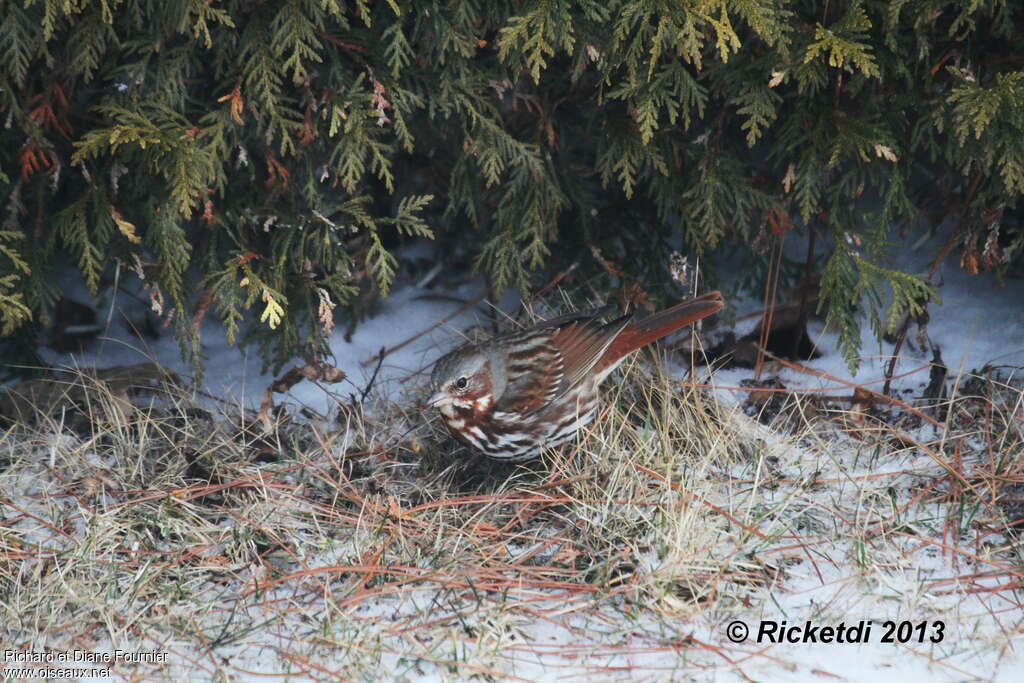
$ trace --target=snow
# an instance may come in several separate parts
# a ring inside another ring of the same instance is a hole
[[[443,325],[435,324],[463,307],[459,300],[468,300],[484,288],[478,280],[449,291],[442,301],[437,292],[409,285],[399,288],[377,305],[373,316],[360,323],[350,341],[345,341],[343,325],[336,326],[330,345],[333,356],[326,359],[347,375],[342,383],[330,386],[331,393],[345,401],[351,393],[360,396],[369,384],[377,366],[374,358],[383,348],[396,345],[421,332],[428,331],[423,336],[386,356],[373,383],[373,389],[384,396],[397,397],[410,379],[424,379],[434,361],[458,338],[460,330],[485,320],[486,304],[482,303],[457,315]],[[40,354],[45,361],[57,367],[103,368],[154,361],[175,372],[190,376],[192,368],[182,360],[179,348],[168,331],[156,342],[147,342],[133,333],[127,321],[140,319],[145,309],[138,301],[117,293],[113,305],[114,313],[97,340],[78,353],[63,355],[45,347]],[[212,308],[201,326],[201,353],[204,358],[204,390],[213,395],[232,399],[250,407],[258,407],[263,393],[276,377],[261,371],[261,364],[252,347],[230,346]],[[274,400],[310,408],[324,416],[336,405],[332,397],[310,382],[301,382],[292,388],[287,397],[275,395]],[[89,301],[89,296],[80,280],[69,273],[67,288],[74,300]],[[98,305],[99,317],[105,317],[112,305],[108,298]]]
[[[1024,283],[1013,279],[1002,285],[993,276],[984,274],[971,276],[957,266],[953,257],[948,257],[932,280],[938,287],[940,303],[932,303],[929,308],[928,338],[940,348],[942,360],[952,377],[990,365],[1024,367]],[[888,363],[895,346],[884,341],[880,346],[866,321],[861,328],[861,362],[856,374],[852,374],[838,349],[836,335],[824,329],[823,321],[815,318],[808,323],[809,336],[822,357],[801,363],[840,381],[833,381],[783,367],[776,374],[786,387],[805,389],[835,387],[835,393],[849,392],[849,382],[864,386],[881,392]],[[912,375],[893,380],[894,393],[907,389],[919,390],[928,380],[928,364],[933,360],[930,349],[913,348],[918,326],[912,324],[894,370],[894,375],[916,370]],[[910,242],[893,247],[905,259],[896,265],[907,272],[926,273],[941,241],[933,240],[915,248]],[[716,370],[714,384],[722,386],[739,386],[739,380],[753,375],[748,368]],[[738,317],[762,311],[763,301],[741,298],[730,302]],[[737,323],[735,334],[739,338],[752,331],[759,322],[759,317]],[[743,392],[735,394],[733,401],[746,396]]]
[[[1022,616],[995,591],[985,592],[982,578],[970,586],[950,585],[947,592],[920,593],[908,601],[926,577],[934,580],[966,574],[954,553],[942,553],[907,538],[870,540],[871,552],[882,554],[890,571],[865,575],[851,560],[855,551],[848,538],[833,537],[823,530],[820,543],[807,552],[806,560],[789,568],[783,581],[772,588],[759,619],[830,626],[872,620],[872,642],[861,644],[729,644],[723,635],[730,618],[697,619],[690,625],[694,638],[726,648],[732,663],[710,652],[640,647],[629,655],[618,647],[606,657],[592,654],[575,662],[563,656],[574,647],[573,633],[542,619],[520,628],[532,645],[527,651],[510,645],[505,652],[518,663],[510,673],[534,681],[593,679],[597,667],[618,667],[622,679],[694,677],[703,680],[828,680],[869,681],[898,678],[904,682],[977,679],[1024,681]],[[349,393],[361,394],[375,372],[374,354],[427,329],[428,333],[385,358],[373,388],[394,400],[407,400],[434,360],[457,340],[459,331],[482,321],[482,305],[460,313],[443,326],[431,327],[481,290],[480,282],[470,282],[449,293],[452,300],[438,300],[438,292],[406,284],[380,303],[373,317],[360,324],[349,343],[337,328],[331,343],[333,362],[349,379],[331,389],[344,399]],[[1001,286],[988,276],[971,277],[949,262],[939,272],[941,304],[932,305],[928,334],[953,375],[989,364],[1024,367],[1024,300],[1020,281]],[[869,329],[863,329],[863,362],[856,376],[851,375],[835,344],[835,336],[813,320],[809,330],[823,356],[803,364],[838,380],[825,379],[782,367],[777,375],[788,388],[830,388],[831,393],[850,393],[850,382],[880,390],[891,345],[878,345]],[[206,358],[205,391],[256,406],[273,377],[260,372],[259,360],[228,345],[211,311],[202,327],[202,351]],[[102,341],[71,357],[48,352],[50,363],[94,367],[125,365],[152,359],[173,370],[189,373],[169,335],[147,346],[129,333],[116,311]],[[890,472],[895,478],[921,468],[923,462],[910,456],[883,464],[845,461],[848,452],[822,463],[779,443],[785,468],[834,480]],[[880,642],[886,620],[945,621],[945,637],[941,643],[885,644]],[[334,399],[307,381],[274,401],[310,407],[320,415],[329,415]],[[445,670],[399,665],[400,653],[385,653],[381,669],[424,680],[447,680]],[[864,503],[855,489],[838,484],[829,490],[830,504],[856,515]],[[929,363],[930,351],[903,346],[896,374]],[[734,387],[753,374],[749,369],[716,370],[711,381],[720,387]],[[246,671],[270,673],[275,669],[253,654],[242,654],[235,664]],[[360,608],[359,618],[396,613],[397,605],[384,601]],[[927,369],[894,382],[897,389],[919,390],[927,380]],[[738,315],[759,310],[762,302],[748,299],[730,302]],[[581,619],[572,622],[576,628],[615,631],[614,627]],[[924,248],[911,267],[923,272],[933,251]],[[138,315],[138,303],[119,299],[113,308]],[[761,492],[768,501],[804,493],[781,490]],[[718,395],[740,402],[746,393],[723,388]],[[322,551],[319,564],[330,565],[342,551]],[[737,337],[755,327],[756,319],[737,326]],[[755,634],[758,622],[748,615],[740,617]],[[417,599],[427,604],[433,597],[426,592]],[[266,633],[267,645],[273,649],[274,635]],[[814,501],[799,501],[813,511]]]

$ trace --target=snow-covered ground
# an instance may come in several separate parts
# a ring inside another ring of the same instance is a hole
[[[955,256],[949,256],[933,277],[941,302],[929,306],[928,338],[941,349],[941,357],[952,378],[965,371],[979,370],[986,365],[1003,365],[1024,368],[1024,283],[1018,278],[999,284],[994,276],[984,274],[972,276],[957,266]],[[803,364],[845,382],[855,382],[880,392],[894,347],[884,341],[880,346],[866,321],[861,328],[861,362],[856,375],[852,375],[837,348],[835,335],[825,330],[822,320],[811,320],[808,326],[810,337],[821,357]],[[931,349],[917,347],[914,342],[918,329],[914,323],[907,334],[909,342],[903,345],[893,375],[898,375],[927,366],[932,360]],[[934,240],[915,251],[906,244],[900,252],[906,259],[897,266],[911,273],[926,273],[939,244]],[[778,376],[787,387],[800,388],[836,387],[837,391],[846,385],[783,367]],[[928,367],[915,373],[894,380],[892,386],[897,390],[909,389],[918,390],[928,381]],[[752,376],[748,369],[717,370],[713,382],[720,385],[736,385],[739,379]],[[762,309],[762,301],[744,299],[732,302],[739,317]],[[752,318],[740,322],[734,330],[739,338],[754,329],[760,318]]]
[[[705,679],[904,681],[961,680],[1024,681],[1024,613],[1019,609],[1020,589],[997,589],[1008,573],[991,571],[1005,560],[980,561],[961,548],[921,540],[944,532],[940,508],[905,511],[912,521],[904,531],[880,538],[869,529],[873,520],[886,516],[885,487],[892,486],[893,505],[906,501],[918,474],[935,471],[935,462],[917,452],[903,451],[899,458],[878,460],[847,444],[840,450],[803,449],[750,422],[745,427],[769,443],[787,485],[754,490],[774,517],[745,522],[779,537],[762,547],[758,558],[785,567],[763,601],[760,613],[734,616],[755,632],[761,619],[821,627],[872,621],[870,642],[859,644],[731,644],[726,637],[730,619],[719,614],[695,618],[684,629],[709,646],[703,655],[691,648],[683,655],[668,642],[664,647],[623,647],[615,625],[570,619],[575,630],[609,631],[609,656],[591,650],[575,659],[566,656],[577,640],[573,633],[545,619],[520,625],[532,645],[518,654],[515,644],[505,651],[515,667],[504,672],[528,680],[575,680],[594,678],[673,680],[690,676]],[[1019,280],[1001,287],[988,276],[971,277],[949,262],[940,272],[942,305],[932,305],[928,336],[940,348],[951,377],[988,364],[1024,367],[1024,294]],[[334,364],[348,375],[348,382],[331,388],[341,394],[360,393],[374,375],[374,354],[431,327],[481,290],[478,282],[449,293],[453,300],[438,300],[438,292],[405,285],[381,303],[374,317],[360,324],[349,343],[338,329],[331,344]],[[863,331],[863,361],[857,376],[851,376],[830,334],[815,320],[809,329],[822,357],[804,364],[841,382],[782,368],[777,377],[789,388],[836,388],[829,393],[850,393],[849,381],[880,391],[891,345],[878,345],[868,328]],[[462,313],[385,358],[374,387],[393,400],[407,400],[419,374],[459,339],[459,331],[482,319],[482,305]],[[206,357],[205,391],[256,406],[273,377],[259,373],[260,361],[227,346],[212,314],[204,321],[202,350]],[[152,360],[186,373],[174,341],[166,337],[146,347],[126,330],[116,310],[105,338],[73,358],[50,353],[48,360],[57,365],[106,367]],[[881,643],[886,620],[923,624],[931,638],[942,621],[941,642],[906,643]],[[322,390],[304,381],[275,402],[308,406],[323,416],[335,405]],[[445,667],[402,667],[400,652],[383,658],[382,678],[401,672],[407,679],[444,680],[452,676]],[[896,374],[928,364],[931,351],[904,346]],[[717,370],[708,381],[720,387],[734,387],[753,373],[749,369]],[[260,665],[262,655],[250,648],[234,663],[241,670],[276,670]],[[927,369],[896,381],[894,386],[918,393],[928,379]],[[805,524],[800,542],[788,543],[778,525]],[[733,301],[738,316],[760,309],[760,301]],[[746,393],[726,388],[716,393],[725,400],[741,402]],[[383,614],[400,608],[386,601],[367,607]],[[883,483],[869,494],[861,484],[876,477]],[[753,328],[757,320],[748,320],[736,329],[738,337]],[[736,473],[736,481],[750,479],[750,470]],[[822,482],[812,496],[811,479]],[[335,658],[325,653],[325,667]]]

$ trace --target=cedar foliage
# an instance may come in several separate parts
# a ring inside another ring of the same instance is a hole
[[[997,268],[1019,255],[1023,236],[1012,214],[1024,187],[1024,6],[1002,0],[718,0],[438,1],[246,0],[0,0],[0,150],[0,324],[4,335],[35,319],[45,323],[59,294],[49,278],[59,254],[73,260],[94,292],[116,267],[143,278],[156,308],[174,320],[180,338],[195,349],[197,321],[213,305],[234,337],[246,323],[263,332],[266,358],[278,366],[294,354],[323,354],[335,304],[357,315],[361,288],[386,293],[395,276],[394,235],[443,239],[499,286],[524,286],[535,271],[553,263],[559,244],[595,244],[646,259],[675,232],[696,255],[723,244],[749,245],[770,228],[815,230],[833,246],[823,266],[822,301],[852,366],[856,361],[865,299],[878,335],[902,313],[919,311],[934,293],[925,275],[887,267],[886,226],[917,228],[954,216],[950,237],[968,270]],[[877,312],[892,293],[888,322]]]

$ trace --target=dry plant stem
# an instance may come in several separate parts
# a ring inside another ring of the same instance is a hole
[[[381,360],[385,357],[401,349],[438,327],[446,323],[466,311],[472,308],[490,294],[491,288],[487,287],[480,292],[458,309],[415,335],[392,347],[384,349],[374,356],[362,362],[361,366],[366,367]]]
[[[823,400],[849,403],[858,400],[852,396],[830,395],[826,392],[837,391],[849,387],[850,385],[800,389],[786,388],[759,387],[755,386],[751,387],[715,384],[695,383],[691,386],[706,389],[719,389],[733,391],[767,393],[781,393],[795,395],[815,394],[820,396]],[[893,379],[898,379],[916,374],[931,367],[931,363],[904,372],[894,376]],[[885,381],[881,378],[851,385],[856,389],[865,387]]]
[[[976,173],[968,190],[965,202],[957,224],[937,254],[928,270],[927,279],[930,283],[938,268],[951,250],[962,233],[966,223],[966,219],[978,187],[982,178],[982,173]],[[890,381],[895,370],[899,355],[909,329],[911,321],[909,315],[901,327],[892,356],[887,366],[885,373],[886,382],[883,388],[883,394],[890,395]],[[936,66],[937,67],[953,53],[949,51]]]
[[[957,54],[958,50],[951,48],[929,69],[930,75],[934,76],[950,58]]]
[[[764,354],[761,350],[766,347],[770,333],[776,298],[783,243],[785,236],[784,232],[775,238],[769,265],[769,269],[765,286],[765,295],[764,316],[761,323],[761,331],[757,358],[755,364],[755,379],[760,380],[764,362]]]
[[[947,240],[940,249],[929,269],[927,278],[930,283],[938,268],[955,245],[957,240],[964,230],[968,213],[978,187],[983,175],[979,172],[975,176],[968,190],[965,202],[958,222],[956,226],[951,232]]]
[[[364,403],[374,384],[377,378],[385,357],[385,349],[383,346],[378,353],[378,360],[370,379],[361,394],[360,403]]]
[[[839,383],[849,388],[861,388],[867,384],[862,385],[844,380],[824,372],[783,359],[764,349],[764,354],[788,368],[807,374]],[[902,408],[940,429],[945,429],[944,425],[919,410],[900,400],[869,389],[862,389],[874,398],[886,403]]]
[[[956,396],[945,435],[919,445],[945,455],[947,446],[952,467],[986,496],[978,515],[965,519],[978,500],[970,487],[939,469],[880,419],[851,433],[822,426],[785,438],[693,389],[633,363],[603,396],[600,415],[572,445],[483,485],[464,480],[466,469],[444,461],[443,446],[421,431],[412,450],[403,405],[380,401],[370,422],[359,411],[347,412],[341,428],[281,419],[270,436],[258,440],[235,402],[223,402],[223,419],[195,409],[193,393],[165,413],[141,408],[107,414],[100,398],[76,419],[88,425],[71,432],[62,417],[14,427],[0,436],[0,537],[0,640],[56,648],[159,650],[168,653],[167,665],[114,665],[114,676],[138,681],[269,676],[349,680],[486,677],[500,680],[548,676],[646,679],[722,673],[763,681],[783,670],[827,679],[841,674],[824,658],[813,665],[788,661],[785,647],[733,646],[720,631],[723,623],[771,618],[832,620],[854,597],[875,615],[911,614],[925,595],[929,618],[947,620],[950,649],[915,646],[902,654],[958,677],[985,651],[998,658],[1018,638],[1024,572],[1009,545],[1006,518],[991,509],[1024,475],[998,451],[1019,448],[1022,436],[1016,424],[1024,393]],[[967,610],[996,623],[981,627],[960,618]],[[932,573],[920,561],[924,556],[944,558]],[[278,450],[278,462],[264,461],[266,443]],[[969,410],[985,424],[962,425]],[[895,602],[891,591],[912,582]]]
[[[804,284],[801,288],[801,299],[799,303],[799,311],[798,320],[803,327],[806,328],[806,323],[809,317],[808,310],[808,306],[812,300],[809,291],[813,273],[814,252],[816,240],[816,231],[812,222],[809,228],[807,254],[805,263]],[[793,352],[795,356],[798,349],[798,343],[794,343]],[[814,300],[818,299],[816,294]]]
[[[654,471],[640,465],[633,465],[636,469],[668,485],[674,490],[678,491],[708,507],[716,513],[724,517],[748,533],[762,539],[767,539],[766,535],[757,529],[745,524],[740,520],[721,507],[711,503],[697,493],[685,489],[675,482],[669,481],[662,475]]]
[[[981,497],[980,492],[954,467],[945,461],[940,454],[906,435],[901,433],[900,438],[905,443],[910,444],[924,453],[964,486],[970,489],[976,496]],[[929,417],[922,412],[904,402],[869,389],[862,390],[880,400],[902,408],[925,420],[944,432],[948,430],[945,425]],[[792,369],[835,381],[841,382],[852,388],[857,388],[856,384],[844,381],[831,375],[784,360],[765,350],[765,355]]]
[[[734,321],[738,323],[744,321],[763,317],[768,314],[766,309],[761,310],[741,316],[736,317]],[[792,309],[799,309],[802,302],[794,302],[792,303],[780,304],[775,306],[773,311],[778,312],[788,311]],[[807,296],[806,303],[812,303],[818,301],[818,296]]]
[[[557,274],[546,284],[536,292],[531,295],[531,300],[536,300],[546,295],[549,291],[555,287],[564,279],[578,268],[579,264],[578,259],[565,269]]]
[[[885,381],[882,391],[886,396],[890,395],[891,382],[898,358],[903,344],[905,340],[910,326],[911,320],[909,314],[903,322],[899,331],[893,351],[884,373]]]

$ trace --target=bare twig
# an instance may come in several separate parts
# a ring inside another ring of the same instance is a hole
[[[378,353],[378,360],[371,377],[369,381],[361,394],[360,403],[365,402],[366,398],[373,386],[380,370],[385,356],[385,347],[382,347]]]

